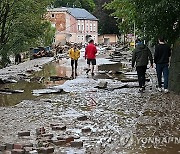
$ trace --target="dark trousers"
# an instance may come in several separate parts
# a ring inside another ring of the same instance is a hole
[[[75,60],[71,59],[71,61],[72,73],[74,70],[74,64],[75,66],[75,72],[77,70],[77,66],[78,62],[77,64],[78,60]]]
[[[168,64],[166,63],[162,64],[156,64],[156,69],[158,81],[158,85],[161,89],[162,85],[162,75],[163,73],[164,81],[164,89],[167,89],[168,87],[168,77],[169,73]]]
[[[145,75],[147,67],[148,66],[137,66],[136,68],[138,77],[139,87],[141,88],[145,86]]]
[[[21,55],[20,54],[16,54],[15,57],[15,64],[17,64],[21,63]]]

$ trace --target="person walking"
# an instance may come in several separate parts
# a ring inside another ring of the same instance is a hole
[[[87,75],[91,69],[91,74],[93,77],[94,75],[94,67],[96,64],[96,57],[97,49],[95,45],[94,44],[94,40],[92,39],[88,42],[90,43],[86,46],[85,53],[85,59],[87,59],[88,69],[86,72]],[[90,65],[92,65],[92,66],[90,70]]]
[[[77,76],[77,70],[78,60],[80,56],[80,50],[78,48],[76,42],[71,49],[69,51],[69,57],[71,58],[71,62],[72,72],[71,77],[74,78],[74,64],[75,66],[75,76]]]
[[[154,60],[154,61],[156,65],[156,69],[158,81],[158,91],[162,92],[162,75],[163,73],[164,83],[164,92],[166,93],[170,92],[168,90],[168,82],[169,68],[168,70],[169,64],[169,59],[171,55],[171,49],[165,42],[165,41],[164,37],[160,37],[158,40],[159,44],[155,47]]]
[[[153,67],[153,60],[151,52],[147,46],[142,43],[140,39],[137,39],[136,42],[136,46],[134,50],[133,49],[132,62],[132,68],[134,68],[136,62],[136,69],[138,77],[139,87],[140,87],[139,92],[144,92],[145,88],[145,75],[148,63],[148,62],[150,59],[151,67]]]

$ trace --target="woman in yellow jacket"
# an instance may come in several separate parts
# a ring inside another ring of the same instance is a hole
[[[77,76],[77,71],[78,59],[80,56],[80,52],[78,48],[77,49],[77,44],[73,44],[75,45],[69,50],[69,56],[71,59],[72,74],[71,76],[74,77],[74,64],[75,66],[75,76]]]

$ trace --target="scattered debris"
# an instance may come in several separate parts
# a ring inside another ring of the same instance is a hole
[[[5,89],[0,89],[0,92],[7,93],[12,93],[10,94],[15,93],[23,93],[25,91],[23,90],[17,90]]]
[[[63,91],[63,89],[41,89],[37,90],[33,90],[33,92],[31,93],[36,94],[49,94],[58,93],[62,93]]]

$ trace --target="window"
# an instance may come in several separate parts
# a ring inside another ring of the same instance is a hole
[[[96,24],[94,24],[94,28],[93,29],[95,33],[96,31]]]
[[[55,18],[55,14],[51,14],[51,17],[54,18]]]
[[[80,31],[80,24],[78,24],[78,31]]]
[[[92,32],[92,22],[90,25],[90,32]]]
[[[84,40],[84,37],[82,35],[82,40]]]

